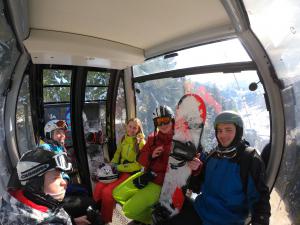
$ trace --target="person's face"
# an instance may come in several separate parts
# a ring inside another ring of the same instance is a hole
[[[131,121],[127,124],[126,131],[128,136],[136,136],[139,130],[139,127],[137,123],[133,121]]]
[[[171,134],[173,131],[173,124],[174,123],[170,122],[167,124],[163,124],[160,126],[158,126],[159,131],[165,134]]]
[[[58,201],[62,201],[65,195],[66,190],[67,186],[67,182],[63,179],[60,171],[56,170],[50,170],[52,171],[47,171],[44,176],[44,193],[47,194],[48,194]]]
[[[217,137],[219,141],[222,146],[222,147],[226,147],[230,146],[230,145],[234,139],[236,134],[236,128],[234,124],[229,124],[221,123],[217,125]]]
[[[60,143],[64,144],[66,136],[65,135],[65,131],[62,129],[57,129],[53,131],[53,134],[52,139]]]

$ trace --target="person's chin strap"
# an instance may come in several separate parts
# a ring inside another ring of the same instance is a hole
[[[62,206],[62,203],[59,201],[53,198],[52,196],[44,194],[45,193],[35,192],[31,191],[33,190],[29,190],[25,189],[24,192],[24,196],[26,197],[33,202],[39,205],[42,205],[47,207],[51,209],[55,209]]]

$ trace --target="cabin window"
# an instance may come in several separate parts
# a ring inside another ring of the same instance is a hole
[[[134,77],[149,75],[157,73],[175,70],[194,67],[199,66],[209,65],[230,63],[239,62],[247,62],[252,61],[238,39],[232,39],[230,40],[224,41],[196,47],[176,52],[177,53],[158,57],[153,59],[147,60],[144,64],[133,66],[133,71]]]
[[[110,72],[94,71],[88,71],[87,74],[86,80],[85,99],[83,111],[83,117],[85,114],[86,118],[83,118],[88,120],[83,122],[85,126],[84,129],[85,133],[89,131],[97,131],[101,130],[106,127],[106,109],[107,95],[110,76]],[[106,134],[105,130],[102,131]]]
[[[175,111],[177,103],[184,93],[193,93],[197,94],[203,98],[206,104],[207,110],[207,119],[202,140],[205,149],[210,149],[216,145],[213,123],[215,116],[220,112],[224,110],[234,110],[240,113],[243,117],[245,129],[244,133],[250,144],[260,150],[270,141],[270,125],[269,114],[266,108],[264,96],[264,90],[262,85],[258,85],[258,89],[253,92],[248,89],[251,82],[259,82],[259,79],[256,71],[243,71],[238,73],[212,73],[191,75],[187,75],[181,78],[169,78],[149,81],[142,83],[137,83],[136,86],[141,92],[137,95],[137,116],[143,121],[145,134],[148,134],[153,131],[152,113],[157,105],[168,105]]]
[[[124,86],[123,77],[122,77],[119,82],[117,95],[116,100],[116,105],[115,124],[115,129],[116,139],[116,143],[120,143],[119,142],[125,133],[126,127],[126,121],[127,115],[126,108],[125,95]]]
[[[72,71],[70,70],[60,70],[48,69],[44,69],[43,72],[43,95],[44,101],[45,103],[58,102],[69,102],[70,100],[70,91],[71,79]]]
[[[26,151],[34,149],[36,145],[35,143],[35,139],[34,135],[32,121],[31,116],[30,90],[29,92],[29,75],[25,74],[19,93],[18,97],[16,115],[16,132],[19,152],[21,156]]]
[[[84,101],[82,117],[83,121],[83,126],[85,138],[85,142],[87,153],[88,160],[89,172],[91,176],[91,181],[96,181],[96,172],[98,167],[104,160],[104,143],[106,139],[106,107],[108,94],[108,89],[110,77],[111,73],[106,71],[87,71],[85,89],[85,101]]]
[[[270,120],[264,96],[265,92],[260,80],[255,66],[238,40],[234,40],[226,41],[198,47],[181,51],[179,51],[177,56],[171,58],[167,57],[159,57],[148,61],[141,65],[136,66],[133,71],[135,74],[134,82],[136,93],[136,107],[137,115],[143,122],[146,135],[153,131],[152,112],[159,105],[168,105],[175,111],[177,103],[182,96],[187,93],[194,93],[202,97],[206,104],[207,110],[207,118],[202,139],[202,144],[206,150],[212,149],[216,144],[213,122],[216,115],[220,112],[226,110],[232,110],[236,111],[242,115],[244,122],[244,135],[251,145],[261,151],[266,144],[270,142]],[[258,84],[258,88],[254,91],[250,91],[249,86],[252,82]],[[194,65],[194,68],[178,69],[186,67]]]
[[[68,125],[68,129],[66,132],[66,139],[65,143],[67,147],[73,147],[72,140],[71,124],[70,109],[70,91],[72,74],[72,70],[56,69],[43,69],[43,91],[44,113],[44,117],[45,125],[49,121],[55,119],[61,120],[65,120]]]
[[[86,84],[85,101],[97,101],[106,100],[107,98],[107,93],[110,75],[110,73],[106,72],[92,71],[88,71],[87,77]]]

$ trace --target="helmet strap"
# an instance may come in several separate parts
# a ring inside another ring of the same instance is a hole
[[[47,207],[51,209],[54,209],[60,206],[61,204],[61,202],[53,198],[53,197],[42,192],[34,192],[27,189],[25,189],[24,192],[24,196],[26,197],[33,202],[39,205],[42,205]]]

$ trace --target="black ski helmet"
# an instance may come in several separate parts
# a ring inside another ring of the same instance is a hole
[[[236,128],[236,134],[234,139],[230,145],[230,146],[227,147],[232,147],[237,145],[241,140],[243,135],[243,130],[244,126],[242,118],[239,114],[233,111],[224,111],[220,113],[219,113],[215,119],[214,124],[215,132],[218,143],[221,148],[220,143],[217,137],[217,125],[220,123],[230,124],[234,124]]]
[[[16,167],[19,181],[21,182],[22,186],[30,186],[32,190],[40,191],[43,187],[44,180],[43,175],[48,171],[55,169],[57,169],[63,172],[68,172],[72,170],[72,165],[69,161],[66,153],[62,152],[57,154],[51,151],[40,149],[42,148],[37,148],[36,150],[32,150],[27,152],[23,154],[18,162]]]
[[[159,106],[154,110],[153,115],[153,120],[155,127],[157,127],[156,120],[156,118],[163,117],[168,117],[172,119],[173,121],[174,119],[174,114],[172,110],[169,106],[163,105],[161,106]]]

